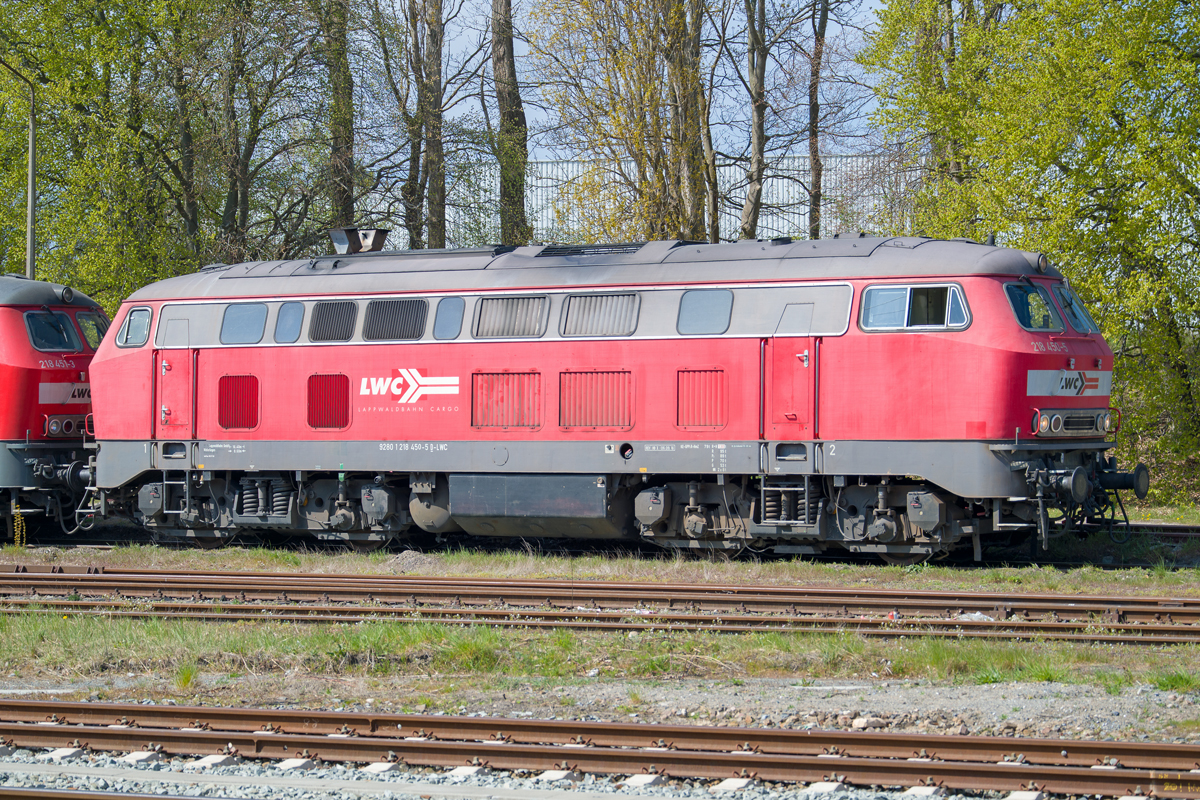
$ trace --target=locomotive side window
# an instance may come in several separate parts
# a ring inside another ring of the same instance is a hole
[[[872,287],[865,291],[863,297],[862,326],[868,329],[892,329],[904,327],[908,291],[906,287]]]
[[[297,341],[301,331],[304,314],[304,304],[299,302],[289,302],[281,305],[278,312],[273,340],[277,343],[293,343]]]
[[[1099,333],[1099,328],[1088,312],[1085,306],[1078,296],[1068,285],[1056,285],[1053,290],[1061,308],[1075,330],[1081,334]]]
[[[267,314],[267,305],[259,303],[230,304],[225,310],[220,333],[220,343],[225,344],[256,344],[263,339]]]
[[[364,341],[387,341],[420,339],[424,333],[428,304],[424,299],[411,299],[409,300],[376,300],[368,303],[364,325],[363,336]]]
[[[30,341],[33,347],[39,351],[56,352],[72,351],[77,352],[83,350],[71,320],[64,312],[37,311],[25,313],[25,318]]]
[[[330,301],[315,303],[308,339],[313,342],[325,342],[348,341],[353,335],[357,314],[357,304],[352,301]]]
[[[933,286],[919,285],[915,286],[879,286],[867,288],[863,294],[861,327],[866,330],[939,329],[965,327],[969,320],[964,300],[959,287],[952,285]]]
[[[465,308],[465,300],[460,297],[444,297],[439,301],[435,317],[433,334],[435,339],[442,340],[456,339],[460,335],[461,331]]]
[[[734,298],[732,291],[724,289],[687,290],[681,298],[677,322],[677,330],[680,334],[689,335],[724,334],[729,328]]]
[[[151,310],[147,308],[134,308],[127,315],[117,335],[116,344],[120,347],[140,347],[146,343],[149,336],[151,317]]]
[[[1061,330],[1062,326],[1049,293],[1043,286],[1025,283],[1006,285],[1005,289],[1011,305],[1018,322],[1024,329],[1032,331],[1048,331]]]
[[[94,350],[98,348],[108,328],[108,320],[101,314],[93,312],[80,312],[76,314],[77,322],[90,349]]]
[[[636,330],[639,310],[639,297],[635,294],[619,294],[615,295],[570,295],[564,304],[562,336],[629,336]]]
[[[541,337],[545,331],[547,318],[548,298],[544,296],[521,297],[481,298],[474,334],[476,338]]]

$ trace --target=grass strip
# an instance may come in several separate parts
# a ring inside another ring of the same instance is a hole
[[[144,620],[18,615],[0,618],[0,669],[15,677],[55,676],[64,677],[129,673],[171,677],[177,689],[185,692],[203,676],[301,672],[313,675],[336,675],[494,678],[499,676],[568,679],[591,677],[672,678],[786,677],[802,681],[823,678],[931,679],[966,684],[1022,681],[1095,684],[1114,692],[1135,684],[1150,684],[1169,691],[1200,691],[1200,679],[1194,671],[1200,651],[1196,646],[1133,648],[1048,642],[1021,643],[917,638],[882,641],[852,634],[795,634],[775,632],[743,635],[700,633],[642,633],[638,635],[447,626],[427,623],[374,622],[357,624],[301,625],[267,622],[220,624],[181,620]]]

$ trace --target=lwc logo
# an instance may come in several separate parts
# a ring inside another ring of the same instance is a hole
[[[360,395],[393,395],[399,403],[416,403],[427,395],[459,395],[459,380],[458,376],[444,377],[425,377],[415,368],[392,369],[392,375],[383,377],[362,377]]]

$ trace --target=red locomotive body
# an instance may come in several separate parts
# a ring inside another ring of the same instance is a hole
[[[91,359],[107,328],[107,320],[95,302],[69,288],[12,275],[0,276],[0,386],[5,387],[0,397],[0,510],[11,538],[15,515],[41,515],[62,521],[64,527],[75,528],[75,510],[89,481],[87,444],[92,440],[86,425],[91,412],[89,373]]]
[[[813,553],[835,545],[900,561],[1042,530],[1109,513],[1116,488],[1146,489],[1146,474],[1120,474],[1108,458],[1112,353],[1060,275],[1036,255],[965,242],[859,238],[809,242],[685,243],[378,253],[214,267],[147,287],[128,299],[94,363],[99,487],[108,502],[168,534],[218,542],[237,529],[303,531],[372,548],[411,529],[484,535],[641,537],[669,547]]]

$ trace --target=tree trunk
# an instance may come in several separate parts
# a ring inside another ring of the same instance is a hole
[[[226,192],[221,224],[221,237],[224,247],[224,258],[232,264],[244,260],[245,231],[238,227],[239,191],[243,177],[239,131],[237,91],[245,71],[245,28],[238,24],[232,36],[232,56],[224,87],[224,105],[226,176]],[[240,7],[234,13],[243,18],[237,21],[248,25]]]
[[[813,18],[814,34],[812,59],[810,63],[809,98],[809,123],[808,127],[810,167],[809,239],[820,239],[821,217],[823,194],[823,165],[820,152],[820,84],[828,18],[830,7],[830,0],[814,0],[815,5]]]
[[[425,117],[428,105],[425,75],[425,59],[422,32],[423,26],[418,4],[421,0],[409,0],[407,8],[409,48],[409,67],[417,94],[415,114],[403,111],[409,145],[409,153],[407,174],[401,189],[401,195],[404,207],[404,224],[408,237],[408,249],[423,249],[425,245],[425,206],[427,178],[423,156],[425,137]]]
[[[765,154],[767,138],[765,128],[766,103],[765,90],[765,79],[768,51],[765,37],[767,21],[765,0],[745,0],[747,27],[747,77],[751,115],[750,140],[750,162],[747,172],[748,186],[740,220],[739,239],[752,239],[757,237],[757,227],[760,215],[765,171]]]
[[[191,121],[191,111],[189,99],[190,88],[187,83],[184,62],[183,19],[178,19],[174,24],[172,33],[177,61],[172,76],[172,87],[175,95],[180,157],[179,177],[181,200],[179,207],[185,226],[186,244],[193,254],[199,254],[199,206],[197,194],[195,172],[195,147]]]
[[[501,243],[505,245],[525,245],[532,238],[532,229],[527,220],[525,204],[525,175],[528,159],[527,124],[520,93],[515,62],[511,0],[492,0],[492,63],[499,117],[495,148],[500,174],[500,199]]]
[[[322,25],[325,42],[325,53],[331,92],[330,117],[331,155],[331,222],[334,227],[352,227],[354,223],[354,84],[349,62],[348,45],[349,0],[331,0],[324,10]]]
[[[719,194],[716,154],[712,139],[710,117],[711,104],[708,97],[704,97],[704,111],[702,117],[702,141],[704,152],[704,160],[706,184],[706,196],[708,231],[708,242],[713,243],[720,243]]]
[[[426,134],[425,158],[428,187],[428,247],[436,249],[446,247],[446,181],[443,142],[443,107],[442,62],[444,31],[443,0],[425,0],[425,27],[426,31],[424,76],[426,85],[424,117]]]
[[[673,103],[671,129],[674,184],[670,193],[675,199],[677,222],[670,234],[686,239],[705,239],[706,165],[703,124],[704,99],[700,71],[703,8],[699,0],[668,0],[665,11],[667,59]]]

